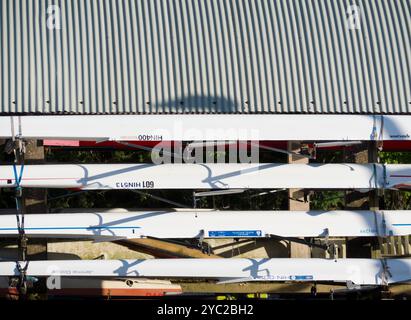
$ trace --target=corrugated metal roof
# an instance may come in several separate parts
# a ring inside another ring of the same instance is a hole
[[[271,113],[411,113],[411,0],[366,0],[362,1],[344,0],[331,1],[309,0],[197,0],[103,0],[99,1],[79,0],[2,0],[0,6],[0,53],[0,112],[7,113]],[[47,22],[55,23],[52,5],[58,5],[61,15],[61,29],[48,29]],[[350,6],[359,5],[359,20]],[[355,28],[358,20],[360,29]]]

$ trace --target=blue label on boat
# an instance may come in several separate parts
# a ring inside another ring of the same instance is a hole
[[[290,280],[301,280],[299,281],[308,280],[313,280],[313,276],[311,275],[292,275],[294,276],[290,276]]]
[[[261,237],[262,235],[262,231],[260,230],[242,230],[240,231],[209,231],[209,237]]]

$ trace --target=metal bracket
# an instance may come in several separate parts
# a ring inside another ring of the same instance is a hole
[[[317,294],[317,286],[315,282],[312,286],[310,292],[311,290],[311,295],[314,296],[318,295]]]
[[[327,249],[326,250],[330,255],[331,258],[334,259],[336,258],[336,253],[335,246],[330,244],[329,235],[329,229],[327,228],[325,229],[324,230],[324,234],[325,240],[324,238],[325,245]]]
[[[200,197],[215,196],[221,195],[236,194],[245,192],[248,189],[229,189],[225,190],[215,190],[200,192],[194,192],[194,196],[196,197]]]
[[[7,141],[4,147],[4,152],[8,154],[14,153],[16,161],[24,158],[24,154],[26,153],[26,143],[24,139],[19,136],[17,136],[12,139],[8,140]]]
[[[310,247],[314,247],[319,248],[324,250],[328,250],[328,248],[326,245],[318,244],[301,239],[293,237],[285,237],[271,234],[267,234],[268,237],[271,238],[278,240],[284,240],[301,244],[306,245]]]
[[[19,261],[17,261],[16,264],[16,268],[19,273],[18,289],[20,294],[24,296],[27,294],[27,271],[29,263],[28,260],[23,268],[22,266],[21,266]]]
[[[289,200],[292,200],[298,202],[305,203],[309,202],[305,199],[307,198],[304,196],[304,200],[298,199],[299,198],[288,197]]]
[[[279,192],[288,190],[285,188],[281,188],[283,189],[277,189],[269,191],[263,192],[262,192],[255,194],[250,195],[250,199],[257,197],[264,196],[264,195],[273,194]]]
[[[330,245],[329,240],[329,232],[328,228],[324,230],[325,244],[319,244],[303,239],[292,237],[284,237],[276,235],[271,234],[267,234],[268,237],[271,238],[278,240],[284,240],[301,244],[321,249],[329,253],[332,259],[334,259],[336,254],[335,247],[335,246]]]
[[[388,286],[388,281],[392,276],[392,275],[389,269],[387,262],[387,261],[385,258],[380,260],[381,261],[382,269],[381,275],[382,283],[383,286]]]
[[[199,234],[198,241],[198,247],[202,252],[208,254],[209,256],[212,252],[210,245],[208,243],[204,242],[204,239],[205,231],[202,229]]]
[[[203,243],[205,233],[204,229],[201,229],[199,235],[199,244],[202,245]]]
[[[331,147],[347,146],[358,145],[364,143],[361,141],[333,141],[329,142],[326,142],[314,143],[313,146],[315,149]]]

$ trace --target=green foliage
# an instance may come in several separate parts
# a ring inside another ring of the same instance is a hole
[[[278,191],[261,189],[247,190],[241,193],[235,194],[201,198],[201,201],[197,203],[198,207],[232,210],[286,210],[288,205],[288,194],[286,190],[282,191]]]
[[[381,152],[379,153],[380,163],[395,164],[410,164],[411,162],[411,152]]]
[[[386,191],[384,194],[384,199],[385,209],[394,210],[404,210],[411,209],[411,191]],[[380,152],[379,155],[380,159],[380,163],[393,164],[407,164],[411,163],[411,152]]]
[[[155,190],[139,193],[125,190],[120,192],[115,190],[79,192],[54,189],[48,189],[49,204],[51,208],[167,208],[174,206],[149,196],[151,195],[162,197],[191,207],[193,203],[193,190]],[[248,190],[242,193],[210,197],[203,197],[198,199],[197,208],[207,208],[241,210],[286,210],[288,206],[288,191],[258,190]],[[136,149],[128,150],[90,149],[46,148],[46,162],[52,163],[151,163],[151,152]],[[344,191],[316,191],[310,197],[310,206],[312,210],[331,210],[344,209]],[[384,209],[411,209],[411,191],[384,191]],[[380,163],[411,163],[411,153],[403,152],[380,152]],[[319,163],[334,163],[343,162],[343,151],[320,150],[315,161]],[[286,162],[286,155],[265,150],[260,150],[260,163],[279,162]],[[13,190],[0,189],[0,208],[14,208],[15,204],[13,196]],[[216,151],[213,156],[215,161],[224,159],[228,160],[228,152]],[[12,155],[6,155],[0,152],[0,159],[2,163],[11,163],[13,159]]]
[[[336,163],[343,162],[343,153],[342,151],[322,150],[321,151],[317,153],[317,157],[315,162],[320,163]]]
[[[322,191],[320,192],[315,192],[310,198],[310,210],[335,210],[344,209],[344,192],[340,191]]]
[[[407,210],[411,209],[411,192],[409,191],[396,191],[390,190],[384,192],[384,209],[391,210]]]

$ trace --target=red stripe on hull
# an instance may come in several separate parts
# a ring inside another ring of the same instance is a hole
[[[64,140],[63,140],[44,140],[44,146],[55,147],[68,147],[91,148],[108,148],[126,150],[134,150],[134,148],[130,147],[114,141],[106,141],[98,143],[93,141]],[[411,151],[411,141],[385,141],[383,144],[383,151]],[[260,141],[261,144],[265,146],[287,150],[287,141]],[[153,147],[157,145],[161,141],[130,141],[126,143],[138,146]],[[322,149],[331,150],[338,150],[344,147],[328,147]],[[162,141],[163,144],[167,144],[171,145],[175,143],[172,141]],[[240,144],[238,148],[245,148],[245,144]],[[309,145],[312,147],[312,144]]]

